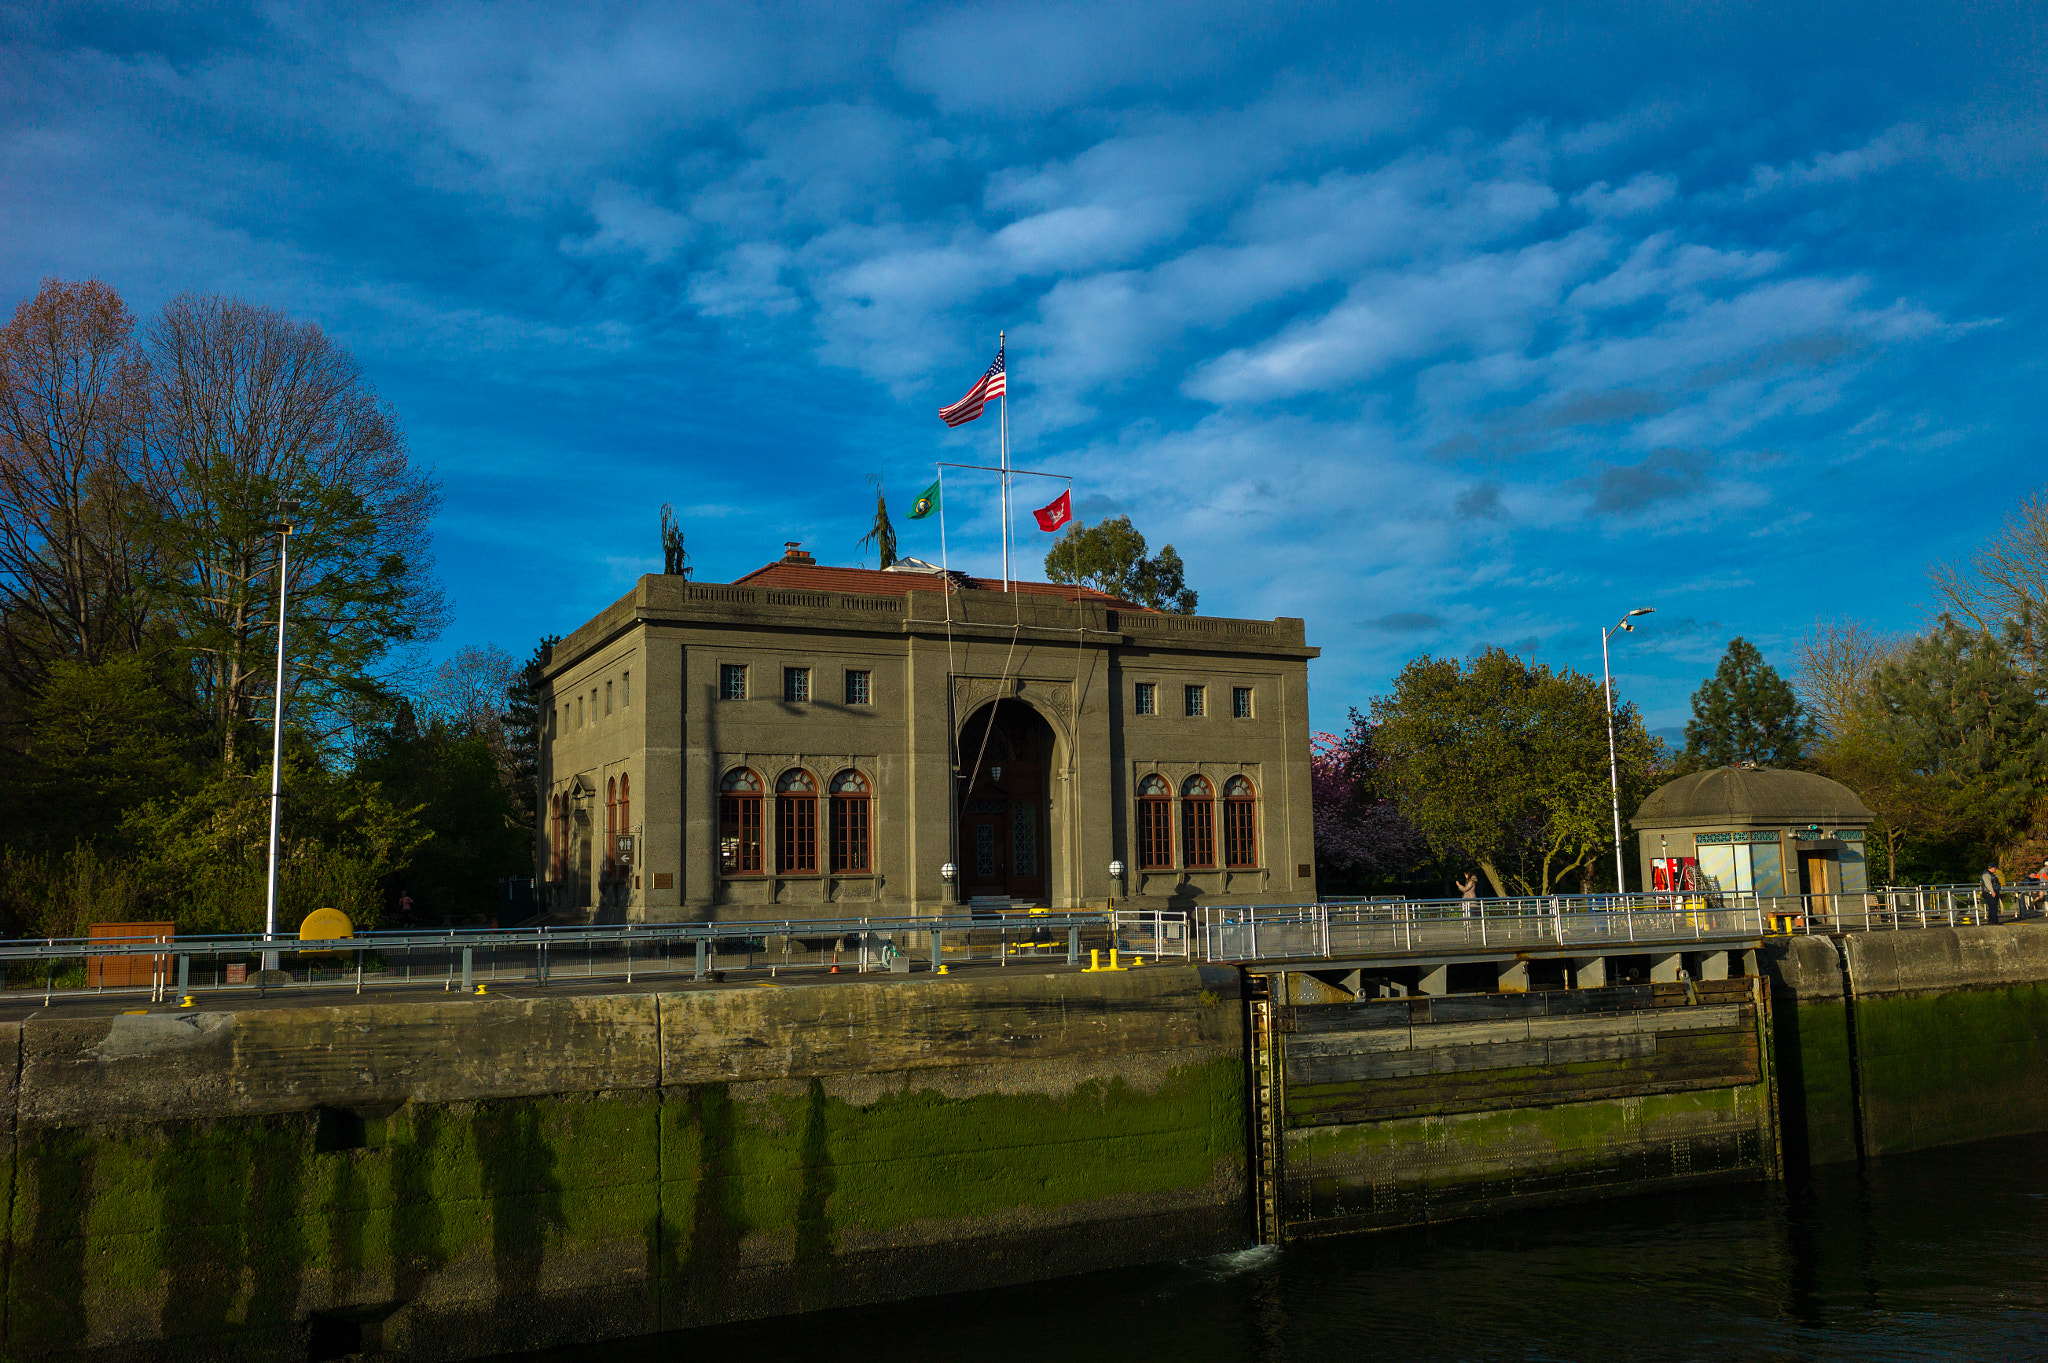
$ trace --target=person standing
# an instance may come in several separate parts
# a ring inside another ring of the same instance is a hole
[[[1461,898],[1463,915],[1468,918],[1478,917],[1477,874],[1469,870],[1457,883]]]
[[[1980,879],[1983,901],[1985,905],[1988,923],[1992,925],[2001,924],[2000,899],[2002,884],[1999,869],[1995,864],[1985,870]]]

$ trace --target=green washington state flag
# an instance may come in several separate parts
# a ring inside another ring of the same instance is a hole
[[[921,519],[929,517],[939,508],[941,491],[941,481],[936,481],[916,498],[908,515],[908,519]]]

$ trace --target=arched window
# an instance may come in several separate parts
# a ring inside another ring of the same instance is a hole
[[[616,837],[618,832],[617,781],[615,777],[607,780],[606,797],[606,817],[605,872],[608,878],[611,873],[616,855]]]
[[[622,774],[619,778],[618,813],[617,833],[621,835],[630,835],[633,830],[630,807],[630,774]]]
[[[1183,865],[1188,868],[1211,868],[1215,866],[1214,790],[1210,783],[1200,775],[1188,777],[1182,784],[1182,817]]]
[[[818,869],[817,842],[817,785],[810,773],[801,769],[791,769],[783,774],[777,783],[778,851],[777,871],[786,874],[815,873]]]
[[[871,791],[867,780],[859,771],[847,770],[835,775],[830,784],[830,869],[836,873],[866,873],[872,870],[870,828]]]
[[[1172,790],[1165,779],[1155,774],[1147,777],[1140,783],[1138,803],[1138,863],[1141,870],[1171,869],[1173,863],[1172,832]]]
[[[763,787],[760,777],[750,769],[741,768],[730,772],[722,779],[720,790],[720,863],[722,872],[729,875],[759,875],[764,870],[762,841]]]
[[[1260,865],[1256,832],[1256,795],[1252,784],[1245,776],[1233,776],[1226,784],[1224,790],[1224,850],[1226,867],[1249,868]]]
[[[565,810],[565,796],[556,793],[551,799],[551,824],[550,833],[553,858],[550,879],[559,882],[566,880],[567,848],[567,824]]]

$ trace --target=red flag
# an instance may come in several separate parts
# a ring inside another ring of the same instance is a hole
[[[1067,490],[1045,508],[1036,509],[1033,513],[1041,530],[1048,532],[1055,531],[1072,519],[1071,502],[1071,491]]]

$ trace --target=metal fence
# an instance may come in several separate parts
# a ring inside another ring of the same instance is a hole
[[[1599,895],[1504,899],[1360,901],[1268,906],[1219,907],[1202,910],[1199,926],[1202,954],[1209,961],[1242,961],[1304,957],[1345,958],[1394,954],[1458,954],[1573,946],[1602,951],[1761,936],[1766,930],[1756,905],[1712,903],[1704,896],[1678,898],[1668,895]]]
[[[1211,907],[1201,910],[1197,925],[1203,958],[1215,962],[1311,957],[1340,958],[1393,954],[1446,954],[1574,947],[1609,952],[1785,934],[1820,934],[1988,923],[1990,911],[1976,885],[1880,887],[1863,893],[1768,896],[1739,891],[1686,894],[1564,895],[1521,898],[1330,900],[1309,904]],[[2048,886],[2009,889],[2002,898],[2003,918],[2048,913]]]
[[[373,932],[324,943],[245,935],[122,940],[99,938],[0,942],[0,961],[15,989],[41,993],[46,1002],[82,994],[145,994],[154,1002],[221,991],[322,984],[354,989],[419,986],[468,992],[496,984],[547,984],[666,977],[709,982],[732,976],[771,978],[787,973],[854,975],[1007,966],[1029,960],[1076,964],[1117,949],[1145,958],[1188,955],[1190,935],[1184,913],[1090,912],[798,920],[522,929],[459,929],[436,932]],[[99,961],[103,981],[117,975],[106,966],[118,957],[134,961],[132,983],[84,987],[80,964]],[[279,956],[282,972],[266,973],[257,967],[270,953]]]

